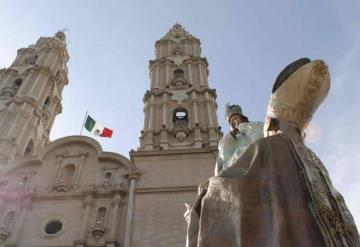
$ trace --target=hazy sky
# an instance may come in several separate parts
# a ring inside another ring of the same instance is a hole
[[[34,43],[41,36],[52,36],[57,31],[66,27],[70,60],[68,64],[70,82],[63,92],[63,113],[57,117],[51,136],[52,140],[65,136],[79,134],[85,113],[88,109],[92,117],[115,131],[112,139],[97,139],[106,151],[117,152],[127,156],[130,149],[136,149],[139,145],[138,137],[143,126],[142,98],[149,85],[148,61],[154,58],[154,43],[164,35],[174,23],[179,22],[192,34],[202,41],[202,55],[208,59],[210,72],[209,81],[211,87],[217,89],[219,110],[218,115],[224,131],[228,129],[223,117],[226,102],[241,104],[246,115],[253,120],[263,120],[272,85],[277,75],[287,64],[300,57],[323,58],[329,65],[332,81],[330,94],[314,117],[314,126],[322,129],[319,141],[308,144],[320,157],[327,167],[334,184],[343,195],[358,225],[360,225],[360,145],[359,141],[360,111],[360,0],[340,1],[333,0],[263,1],[185,0],[181,1],[165,0],[123,1],[67,1],[63,0],[41,1],[0,0],[0,67],[9,67],[16,55],[16,50]]]

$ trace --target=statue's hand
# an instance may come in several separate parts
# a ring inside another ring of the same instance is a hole
[[[193,206],[187,203],[185,203],[186,211],[184,214],[184,217],[187,223],[188,225],[190,221],[190,216],[192,207]]]
[[[235,140],[237,137],[237,133],[238,135],[239,131],[237,128],[233,128],[230,132],[230,133]]]

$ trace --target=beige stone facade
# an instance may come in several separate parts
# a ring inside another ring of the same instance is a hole
[[[144,126],[140,138],[140,147],[135,151],[130,151],[130,160],[120,154],[103,151],[98,142],[91,138],[83,136],[68,136],[49,143],[49,134],[56,115],[61,112],[61,93],[68,81],[66,64],[68,57],[66,50],[65,35],[61,32],[50,38],[40,38],[36,44],[21,50],[11,68],[0,70],[0,160],[1,164],[0,187],[0,246],[38,247],[53,246],[104,246],[108,247],[123,246],[145,247],[150,246],[185,246],[186,228],[184,217],[185,203],[195,200],[198,185],[213,174],[218,142],[222,134],[218,125],[216,110],[216,91],[209,88],[207,62],[201,55],[200,42],[177,23],[163,38],[156,42],[156,58],[150,62],[150,87],[144,97]]]

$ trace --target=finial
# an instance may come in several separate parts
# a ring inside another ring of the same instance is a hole
[[[66,27],[64,27],[64,28],[60,30],[56,33],[54,37],[60,40],[61,41],[65,42],[66,40],[65,30],[66,31],[70,30]]]
[[[171,30],[176,31],[180,32],[178,31],[184,31],[184,29],[180,23],[176,22],[171,29]]]
[[[163,38],[164,39],[174,39],[178,41],[185,38],[195,38],[190,34],[188,33],[182,25],[177,22],[176,22],[168,32]]]

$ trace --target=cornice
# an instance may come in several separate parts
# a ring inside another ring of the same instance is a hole
[[[205,148],[200,148],[196,149],[192,148],[186,149],[179,149],[169,150],[171,149],[165,150],[158,150],[146,151],[140,150],[136,151],[132,150],[130,153],[130,157],[133,158],[140,157],[155,156],[162,155],[160,156],[168,155],[187,154],[195,154],[208,153],[217,152],[219,148],[215,147],[203,147]]]
[[[157,193],[176,192],[193,192],[198,190],[198,186],[179,186],[177,187],[150,187],[136,188],[135,191],[136,194],[145,193]]]
[[[150,68],[155,64],[168,64],[175,65],[174,61],[173,61],[167,57],[163,57],[161,58],[157,58],[153,60],[149,60],[149,68]]]
[[[194,41],[199,43],[200,44],[201,44],[200,40],[197,38],[193,36],[184,36],[186,37],[181,37],[179,41],[177,43],[176,41],[171,39],[167,37],[165,37],[161,39],[156,41],[155,44],[155,48],[157,45],[164,44],[165,44],[169,42],[172,42],[176,44],[181,44],[186,42],[187,41]]]
[[[204,57],[187,56],[183,56],[186,57],[183,61],[180,66],[175,64],[175,62],[169,57],[167,57],[157,58],[153,60],[149,60],[149,69],[151,70],[156,65],[163,65],[168,64],[175,67],[181,67],[181,65],[194,64],[202,64],[206,67],[204,68],[208,68],[208,64],[209,66],[207,59]]]
[[[166,93],[170,95],[173,95],[175,90],[177,89],[172,90],[168,89],[164,89],[154,88],[156,89],[147,90],[144,95],[143,100],[144,103],[147,103],[147,102],[152,95],[157,96],[161,96]],[[208,92],[215,100],[217,97],[216,89],[212,89],[207,87],[194,87],[194,86],[186,90],[186,94],[190,94],[193,92],[199,93],[203,93]],[[150,105],[151,103],[151,102],[149,103]]]

